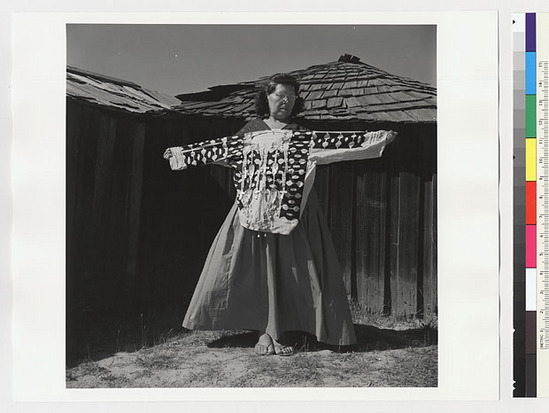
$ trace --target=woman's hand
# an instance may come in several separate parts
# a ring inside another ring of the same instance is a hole
[[[166,149],[163,155],[163,157],[164,159],[168,159],[172,157],[173,157],[173,155],[170,148]]]
[[[386,143],[388,144],[392,142],[396,137],[398,133],[399,132],[397,132],[390,130],[387,135],[386,139]]]

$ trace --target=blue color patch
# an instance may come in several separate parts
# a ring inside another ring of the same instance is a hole
[[[525,90],[527,95],[531,95],[536,94],[536,52],[526,52],[525,61]]]

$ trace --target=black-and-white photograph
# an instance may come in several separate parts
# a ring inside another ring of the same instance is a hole
[[[436,25],[345,25],[67,24],[66,29],[67,55],[66,124],[66,388],[329,387],[438,387],[437,198],[437,126]]]

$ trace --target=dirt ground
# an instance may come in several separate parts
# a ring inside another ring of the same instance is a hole
[[[253,350],[257,337],[257,333],[241,331],[210,332],[186,331],[155,346],[130,353],[120,352],[99,360],[85,361],[65,371],[67,388],[130,388],[235,387],[437,387],[438,365],[436,330],[427,328],[387,329],[355,324],[359,345],[346,349],[332,348],[309,342],[302,336],[296,343],[299,350],[295,355],[288,357],[256,355]]]

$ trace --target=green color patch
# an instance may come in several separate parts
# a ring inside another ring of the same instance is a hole
[[[536,138],[536,95],[526,95],[526,99],[525,103],[526,109],[526,138]]]

